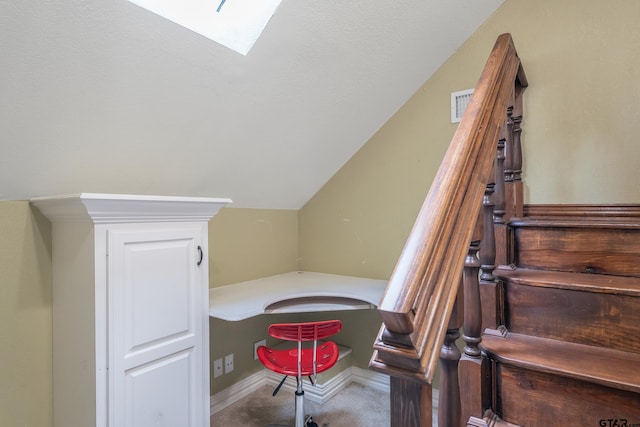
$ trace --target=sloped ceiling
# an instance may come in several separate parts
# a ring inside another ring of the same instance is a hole
[[[284,0],[250,53],[245,57],[124,0],[0,0],[0,200],[20,200],[38,196],[85,192],[231,197],[237,207],[297,209],[303,206],[504,0],[323,0]]]

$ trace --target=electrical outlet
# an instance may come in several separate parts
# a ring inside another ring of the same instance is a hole
[[[233,354],[230,354],[224,357],[224,373],[227,374],[233,371],[234,367],[234,361]]]
[[[222,359],[221,358],[219,359],[214,360],[214,378],[216,378],[224,374],[223,367]]]
[[[257,352],[257,348],[261,346],[266,346],[266,339],[263,339],[254,343],[254,350],[253,354],[254,360],[258,360]]]

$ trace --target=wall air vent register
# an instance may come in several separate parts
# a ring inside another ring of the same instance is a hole
[[[471,99],[473,93],[473,89],[470,89],[451,93],[451,123],[459,123]]]

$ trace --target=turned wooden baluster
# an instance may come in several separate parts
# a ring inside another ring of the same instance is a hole
[[[463,287],[460,286],[454,307],[450,318],[448,327],[442,348],[440,354],[440,372],[438,414],[438,425],[441,427],[456,427],[461,426],[461,412],[460,389],[458,373],[458,366],[461,354],[456,344],[457,340],[460,336],[459,330],[462,325],[464,316],[463,299]]]
[[[505,218],[505,182],[507,175],[505,171],[505,152],[507,125],[503,126],[502,134],[497,146],[497,153],[495,167],[495,183],[494,192],[492,197],[494,205],[493,212],[493,220],[495,232],[495,240],[494,244],[495,250],[495,259],[494,264],[501,265],[507,264],[508,257]]]
[[[523,216],[523,185],[522,181],[523,155],[521,137],[522,130],[521,125],[523,118],[523,103],[522,96],[524,89],[521,85],[516,84],[512,96],[511,105],[507,110],[507,125],[505,162],[504,167],[505,193],[505,206],[507,219]]]
[[[468,254],[465,260],[463,285],[464,289],[464,304],[466,309],[464,319],[464,332],[463,339],[465,342],[464,352],[467,357],[479,357],[481,352],[478,346],[481,341],[482,317],[479,288],[478,275],[478,271],[481,266],[481,262],[478,258],[477,254],[480,248],[480,240],[471,242]]]
[[[504,208],[506,217],[511,218],[515,216],[514,199],[515,201],[514,174],[514,167],[515,157],[513,135],[513,121],[512,117],[513,113],[513,107],[512,105],[507,108],[506,125],[503,129],[505,138],[504,161],[503,177],[504,183]]]
[[[495,183],[489,183],[486,188],[483,200],[483,206],[482,215],[479,221],[482,220],[483,231],[482,236],[482,241],[479,259],[481,272],[480,277],[480,282],[492,282],[496,280],[493,271],[496,266],[496,246],[494,228],[494,215],[495,203],[493,197],[496,185]],[[466,331],[466,322],[465,329]]]
[[[514,102],[514,107],[512,113],[512,126],[511,130],[513,143],[513,151],[512,164],[513,168],[514,206],[513,216],[518,217],[523,217],[523,186],[522,179],[523,157],[521,139],[522,127],[521,129],[522,118],[522,101],[521,92],[523,91],[516,87],[516,96]]]
[[[508,227],[505,221],[505,185],[504,178],[507,174],[504,170],[506,137],[508,129],[506,120],[498,142],[495,165],[495,184],[492,189],[488,186],[484,201],[484,226],[483,231],[484,239],[480,253],[482,264],[482,274],[480,278],[480,293],[482,309],[482,320],[483,328],[498,329],[502,324],[502,300],[501,284],[495,278],[492,271],[498,265],[508,265],[512,259]]]
[[[479,227],[485,214],[481,212],[473,239],[469,247],[464,267],[463,279],[464,305],[465,309],[464,316],[464,330],[463,339],[465,343],[464,352],[461,358],[459,369],[459,374],[461,381],[461,413],[462,421],[466,423],[471,416],[481,417],[487,403],[483,390],[487,389],[485,384],[488,371],[488,363],[481,355],[479,345],[481,341],[482,325],[482,313],[478,277],[478,273],[481,263],[477,255],[480,248],[480,240],[481,232]],[[488,199],[487,193],[484,200]]]

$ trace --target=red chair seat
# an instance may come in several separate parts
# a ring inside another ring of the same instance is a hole
[[[285,375],[296,376],[299,374],[298,369],[298,348],[278,350],[262,346],[257,349],[258,357],[265,367],[277,373]],[[313,360],[313,348],[303,348],[301,356],[301,376],[307,376],[325,371],[332,367],[337,361],[339,354],[338,346],[333,342],[328,342],[318,343],[316,354],[316,368],[314,373]]]

